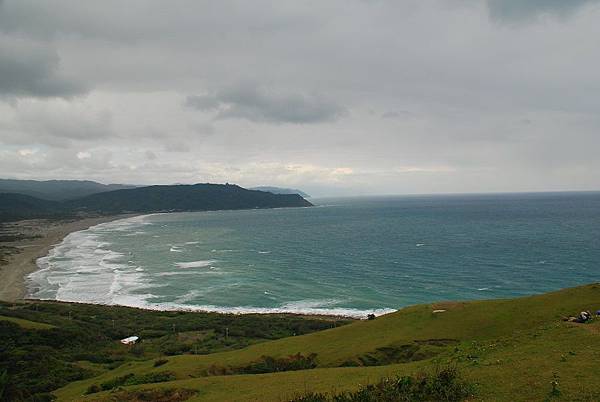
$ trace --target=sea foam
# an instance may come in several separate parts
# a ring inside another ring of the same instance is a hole
[[[111,250],[109,242],[103,241],[102,236],[108,232],[127,232],[136,233],[135,229],[148,224],[142,216],[100,224],[86,230],[71,233],[65,237],[61,243],[50,251],[48,255],[37,260],[37,264],[40,269],[27,277],[27,285],[30,298],[109,304],[116,304],[120,296],[148,287],[156,286],[149,283],[143,272],[143,268],[133,265],[125,254]]]
[[[200,261],[182,262],[178,262],[174,263],[174,265],[180,268],[186,269],[191,268],[199,268],[208,267],[217,262],[216,260],[198,260]]]

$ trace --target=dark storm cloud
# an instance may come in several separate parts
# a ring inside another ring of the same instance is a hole
[[[344,113],[344,108],[318,95],[307,95],[300,93],[274,91],[252,85],[239,85],[207,95],[195,95],[187,97],[186,104],[190,107],[205,111],[217,111],[217,119],[225,119],[234,118],[245,119],[255,122],[290,123],[305,124],[332,121],[336,119]]]
[[[7,38],[0,37],[0,95],[13,96],[66,97],[82,93],[85,89],[83,85],[77,82],[61,77],[58,71],[59,63],[59,58],[55,51],[47,47],[29,43],[26,41],[15,39],[9,42]]]
[[[522,22],[530,20],[544,14],[562,17],[568,16],[576,11],[581,7],[588,4],[597,2],[597,0],[488,0],[488,4],[490,15],[493,19],[508,22]]]

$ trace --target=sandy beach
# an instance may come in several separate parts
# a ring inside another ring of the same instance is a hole
[[[3,236],[18,237],[12,241],[4,241],[0,243],[3,253],[4,264],[0,265],[0,300],[7,301],[14,301],[24,298],[26,294],[25,281],[25,276],[37,269],[36,260],[46,255],[53,246],[59,244],[69,233],[86,229],[92,226],[102,223],[134,216],[132,215],[118,215],[116,216],[109,216],[86,218],[75,220],[30,220],[6,223],[2,225]]]

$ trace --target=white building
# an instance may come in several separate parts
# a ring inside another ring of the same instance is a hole
[[[120,340],[121,343],[127,345],[135,344],[138,341],[139,337],[137,336],[132,336]]]

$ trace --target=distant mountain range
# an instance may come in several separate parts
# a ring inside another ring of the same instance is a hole
[[[313,205],[298,194],[275,194],[263,191],[245,189],[236,185],[226,184],[197,184],[193,185],[162,185],[128,188],[109,191],[104,191],[78,198],[71,198],[60,201],[39,198],[26,194],[0,192],[0,222],[37,218],[49,218],[84,215],[105,215],[127,213],[141,213],[245,209],[288,207],[305,207]]]
[[[76,180],[52,180],[46,181],[26,180],[0,179],[0,193],[15,193],[27,195],[46,200],[60,201],[82,197],[97,193],[123,189],[127,189],[137,187],[132,185],[112,184],[107,185],[92,181]]]
[[[261,191],[270,192],[274,194],[297,194],[304,198],[308,198],[311,196],[301,190],[289,188],[284,188],[268,186],[259,186],[257,187],[253,187],[249,189],[252,190],[256,190]]]

